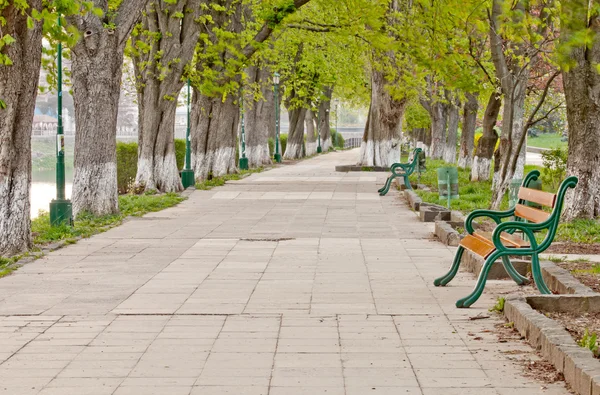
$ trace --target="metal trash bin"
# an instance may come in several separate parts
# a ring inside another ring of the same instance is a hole
[[[442,167],[437,169],[438,177],[438,182],[439,200],[447,200],[447,207],[450,208],[450,204],[452,199],[459,199],[458,173],[458,169],[454,167]]]

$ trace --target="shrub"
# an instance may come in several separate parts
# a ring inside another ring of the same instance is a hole
[[[135,179],[137,171],[137,164],[138,144],[135,142],[117,142],[117,174],[118,190],[121,195],[129,191],[129,187]]]
[[[135,180],[137,169],[138,142],[117,142],[117,174],[118,190],[121,195],[129,192]],[[183,169],[185,158],[185,149],[186,144],[184,139],[175,139],[175,152],[177,164],[179,170]]]
[[[332,144],[335,148],[342,149],[344,148],[345,141],[342,135],[335,130],[336,129],[331,129],[331,134]]]
[[[551,185],[553,190],[557,189],[562,181],[566,176],[568,154],[567,149],[558,148],[554,148],[541,153],[544,167],[542,171],[542,181],[546,184]]]

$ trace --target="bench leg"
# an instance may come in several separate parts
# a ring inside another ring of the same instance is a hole
[[[512,279],[519,285],[524,285],[529,283],[529,279],[528,278],[521,275],[514,267],[510,261],[509,257],[507,256],[502,256],[502,259],[503,265],[505,269]]]
[[[458,300],[456,303],[456,307],[461,308],[467,308],[477,301],[483,292],[487,279],[490,270],[495,261],[499,258],[501,254],[495,251],[486,260],[483,266],[479,275],[477,283],[472,293],[466,297]]]
[[[537,254],[532,254],[532,274],[536,285],[541,294],[552,294],[551,290],[547,286],[543,278],[539,262],[539,258]]]
[[[392,174],[386,181],[385,186],[378,190],[380,196],[384,196],[388,193],[392,183],[395,177],[396,176]]]
[[[438,278],[434,280],[434,286],[444,286],[448,284],[455,276],[458,272],[461,261],[462,256],[464,252],[464,247],[459,246],[455,256],[454,261],[450,270],[450,271],[443,276]]]
[[[409,178],[408,176],[403,176],[404,180],[404,183],[407,189],[412,190],[412,187],[410,183]]]

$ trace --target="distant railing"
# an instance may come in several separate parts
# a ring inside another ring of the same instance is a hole
[[[348,149],[360,147],[362,142],[362,137],[358,137],[354,138],[347,138],[344,143],[344,149]]]

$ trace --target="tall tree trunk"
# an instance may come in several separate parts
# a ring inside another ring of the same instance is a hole
[[[569,69],[563,71],[563,83],[566,101],[569,131],[568,136],[568,157],[567,170],[569,175],[577,176],[579,180],[577,187],[567,195],[565,217],[569,220],[576,218],[592,218],[600,216],[600,77],[597,71],[597,66],[600,61],[600,42],[598,38],[600,33],[600,19],[595,12],[592,21],[588,21],[588,8],[592,3],[582,0],[567,0],[563,5],[562,40],[569,42],[575,34],[584,31],[589,27],[595,33],[592,45],[588,47],[584,45],[571,47],[570,58],[574,63]]]
[[[210,97],[202,95],[195,91],[192,98],[191,133],[192,163],[197,180],[204,180],[211,176],[216,177],[237,171],[236,163],[237,161],[236,150],[239,119],[239,109],[236,96],[230,94],[224,101],[219,97]]]
[[[365,166],[379,166],[388,167],[399,161],[400,155],[400,141],[401,125],[407,102],[407,99],[395,100],[386,87],[386,81],[385,74],[378,70],[373,70],[372,75],[371,102],[361,148],[359,164]]]
[[[275,135],[275,114],[274,91],[271,82],[271,72],[267,67],[253,66],[246,70],[249,85],[259,85],[262,98],[257,101],[253,101],[253,96],[249,95],[245,98],[246,108],[245,114],[246,146],[246,155],[249,161],[249,167],[259,167],[265,165],[271,164],[271,159],[269,149],[268,138]]]
[[[136,180],[138,188],[163,192],[179,192],[183,189],[176,161],[174,142],[177,99],[184,84],[183,78],[184,68],[191,63],[200,32],[200,24],[196,21],[200,14],[200,0],[181,0],[173,3],[153,1],[148,4],[141,19],[141,30],[134,32],[132,55],[138,92],[139,119],[138,128],[138,166]],[[183,18],[173,18],[177,14],[182,14]]]
[[[332,145],[331,134],[330,118],[331,112],[331,100],[333,92],[333,87],[328,86],[323,89],[323,94],[327,99],[319,103],[319,124],[317,130],[320,134],[321,142],[322,152],[327,152]]]
[[[458,132],[460,107],[460,101],[456,98],[452,97],[453,93],[447,93],[448,104],[446,105],[447,121],[448,126],[443,158],[446,163],[456,163],[456,156]]]
[[[491,209],[498,209],[513,177],[523,178],[526,150],[526,143],[519,150],[519,141],[524,130],[525,114],[525,103],[529,74],[529,62],[521,66],[515,57],[527,55],[526,43],[516,43],[508,61],[504,49],[503,38],[499,35],[501,30],[500,21],[502,13],[502,0],[493,0],[492,11],[490,21],[490,45],[497,78],[500,84],[504,100],[502,129],[499,149],[495,152],[493,187],[493,192],[491,204]],[[518,2],[516,7],[525,13],[523,2]],[[517,156],[517,164],[514,171],[511,164]]]
[[[122,3],[111,15],[115,30],[105,27],[106,20],[90,12],[82,16],[73,16],[68,18],[69,23],[74,25],[83,35],[72,48],[72,74],[76,127],[74,162],[74,179],[72,195],[73,211],[74,217],[83,212],[101,215],[118,213],[118,196],[116,162],[116,139],[118,106],[121,84],[124,49],[134,24],[148,0],[131,0]],[[94,0],[94,5],[108,14],[108,3],[102,0]]]
[[[305,108],[295,108],[289,109],[288,107],[289,121],[289,129],[286,148],[285,152],[283,156],[286,159],[295,159],[302,158],[304,155],[303,142],[304,144],[304,123],[308,110]]]
[[[471,181],[487,181],[490,177],[492,160],[498,139],[498,135],[494,128],[495,128],[501,107],[502,103],[501,97],[495,92],[491,92],[486,108],[482,124],[483,134],[479,139],[475,154],[471,171]]]
[[[139,89],[138,95],[139,105],[138,146],[138,165],[136,179],[136,187],[149,191],[155,190],[162,192],[180,192],[183,188],[177,167],[174,143],[175,123],[177,104],[176,100],[169,101],[163,98],[161,84],[152,79],[147,81],[145,85]],[[175,83],[170,86],[176,89],[183,84]]]
[[[473,161],[474,139],[478,109],[479,109],[478,94],[466,93],[466,98],[467,100],[464,106],[463,113],[463,118],[461,139],[458,166],[461,168],[471,168]]]
[[[30,213],[31,157],[31,135],[40,70],[42,49],[42,22],[35,22],[32,29],[27,28],[27,15],[13,5],[7,5],[0,9],[0,16],[4,19],[3,34],[10,34],[16,41],[3,49],[2,53],[12,61],[12,65],[0,65],[0,98],[5,104],[7,108],[0,108],[0,256],[10,256],[28,250],[32,245]],[[29,10],[41,11],[42,0],[28,1]]]
[[[316,128],[315,127],[315,117],[312,111],[308,110],[305,116],[306,138],[306,151],[305,149],[306,156],[310,156],[317,153],[317,136],[315,132]]]

